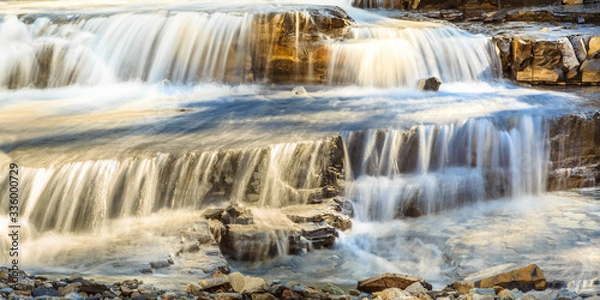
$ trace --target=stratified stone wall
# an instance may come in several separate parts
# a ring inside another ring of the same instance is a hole
[[[521,82],[536,84],[572,84],[595,85],[600,83],[600,36],[571,36],[551,39],[547,38],[519,36],[515,37],[507,36],[495,36],[494,40],[501,58],[503,73],[505,77]]]
[[[596,112],[593,116],[589,117],[582,115],[569,115],[558,118],[552,121],[549,131],[550,145],[550,155],[551,169],[548,174],[547,187],[549,191],[571,188],[587,187],[596,186],[600,181],[600,113]]]

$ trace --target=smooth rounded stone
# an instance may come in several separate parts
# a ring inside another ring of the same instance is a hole
[[[262,279],[263,278],[246,276],[243,288],[241,292],[243,294],[249,294],[256,293],[265,292],[267,288],[266,282]]]
[[[287,289],[290,290],[290,288],[285,281],[275,281],[271,283],[271,284],[267,289],[268,292],[274,295],[279,296],[283,293],[283,291]]]
[[[12,293],[8,295],[7,299],[10,300],[18,300],[19,298],[19,296],[14,293]],[[83,299],[83,297],[80,298]]]
[[[245,285],[245,276],[239,272],[236,272],[229,274],[228,277],[230,283],[233,289],[236,293],[241,293]]]
[[[218,300],[242,300],[243,298],[244,297],[240,294],[236,293],[217,293],[219,294],[215,294],[215,299]]]
[[[402,290],[398,288],[389,288],[382,291],[376,292],[373,293],[374,299],[383,300],[416,300],[419,299],[415,297],[409,293]]]
[[[286,300],[300,300],[305,299],[305,297],[299,293],[288,289],[286,289],[282,291],[282,293],[279,299]]]
[[[81,300],[86,299],[83,296],[77,293],[73,292],[74,293],[70,293],[64,296],[66,298],[74,300]]]
[[[166,292],[168,293],[165,293],[160,297],[164,300],[172,300],[176,299],[177,295],[175,293],[171,292]]]
[[[349,294],[353,296],[358,296],[362,293],[359,290],[355,289],[349,289]]]
[[[419,80],[418,84],[418,88],[421,90],[428,91],[435,91],[437,92],[442,83],[441,80],[435,77],[432,77],[428,78]]]
[[[180,253],[195,253],[200,251],[200,247],[197,242],[195,243],[187,244],[181,248]]]
[[[278,298],[273,295],[269,293],[255,293],[251,295],[252,300],[277,300]]]
[[[58,295],[60,296],[64,296],[71,293],[78,293],[79,291],[79,287],[83,284],[80,282],[73,282],[75,283],[70,283],[63,287],[60,287],[58,290]]]
[[[138,289],[139,293],[144,294],[154,294],[156,293],[156,289],[154,286],[147,284],[143,284],[138,287]]]
[[[108,287],[102,284],[97,283],[88,281],[84,281],[79,288],[80,292],[84,292],[91,295],[96,294],[100,294],[109,289],[108,288]]]
[[[210,291],[215,291],[220,289],[225,290],[225,291],[230,289],[231,287],[228,277],[224,275],[218,275],[216,276],[211,278],[207,278],[199,281],[199,285],[201,286],[203,290]]]
[[[54,290],[55,289],[41,288],[35,288],[34,290],[33,288],[32,295],[33,297],[46,296],[58,296],[58,291]]]
[[[321,291],[328,293],[332,295],[342,295],[344,294],[344,290],[335,285],[330,283],[327,283],[321,287]]]
[[[13,289],[8,287],[4,288],[3,287],[0,291],[1,292],[7,294],[9,294],[13,292]]]

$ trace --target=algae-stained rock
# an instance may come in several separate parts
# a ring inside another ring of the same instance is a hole
[[[433,289],[432,288],[431,284],[427,282],[423,279],[418,277],[391,273],[387,273],[385,274],[363,280],[358,282],[357,289],[364,292],[371,293],[382,291],[389,288],[394,288],[405,289],[413,283],[418,282],[424,287],[429,290]]]
[[[497,286],[509,289],[517,289],[525,292],[533,289],[538,290],[545,290],[547,283],[542,271],[537,265],[532,264],[521,268],[511,270],[488,277],[482,278],[477,280],[465,281],[459,281],[449,285],[463,294],[469,293],[469,290],[473,288],[493,288]]]
[[[335,285],[330,283],[327,283],[321,287],[321,290],[326,293],[333,295],[343,295],[344,293],[344,291],[342,289]]]

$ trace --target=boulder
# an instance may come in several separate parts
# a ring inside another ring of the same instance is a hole
[[[291,220],[295,223],[308,223],[312,222],[317,223],[326,222],[327,224],[343,231],[351,228],[352,224],[350,217],[352,213],[351,203],[349,209],[346,203],[341,202],[344,208],[333,199],[328,199],[318,204],[296,205],[288,206],[282,209],[282,212]]]
[[[245,225],[254,223],[252,211],[237,203],[231,205],[227,207],[222,215],[221,220],[224,224],[240,224]]]
[[[600,58],[595,56],[600,54],[600,36],[593,36],[595,37],[591,37],[588,43],[588,49],[587,54],[588,59],[593,58]]]
[[[433,77],[428,78],[419,80],[418,84],[418,88],[421,90],[428,91],[438,91],[442,83],[438,78],[434,77]]]
[[[573,36],[569,38],[569,40],[574,50],[575,54],[577,58],[580,63],[587,59],[587,54],[586,43],[584,37],[580,36]]]
[[[332,247],[338,234],[335,228],[330,226],[326,224],[306,223],[304,224],[299,224],[298,226],[300,229],[300,234],[310,242],[314,248],[328,248]]]
[[[533,70],[531,66],[533,58],[533,44],[530,40],[519,37],[515,37],[513,40],[512,49],[512,63],[513,77],[518,81],[533,81]]]
[[[288,289],[286,289],[282,291],[282,293],[280,299],[285,300],[301,300],[305,299],[302,295],[298,293]]]
[[[533,264],[520,268],[511,270],[491,276],[479,279],[467,281],[459,281],[449,285],[463,294],[468,294],[471,289],[476,288],[493,288],[497,286],[509,289],[517,289],[526,292],[533,289],[538,290],[545,290],[547,283],[542,271],[537,265]]]
[[[342,289],[335,285],[330,283],[327,283],[321,287],[321,291],[322,291],[331,295],[343,295],[344,293],[344,291]]]
[[[418,282],[424,287],[429,290],[433,289],[432,288],[431,284],[425,281],[424,279],[412,276],[389,273],[385,274],[363,280],[358,282],[357,289],[364,292],[371,293],[382,291],[389,288],[394,288],[405,289],[413,283]]]
[[[587,59],[581,64],[580,69],[582,76],[582,82],[587,83],[599,83],[600,81],[600,58],[596,58],[598,59]]]
[[[377,292],[373,292],[374,299],[387,300],[417,300],[419,299],[415,297],[409,293],[398,288],[389,288],[382,291]]]
[[[579,61],[575,53],[575,51],[570,41],[565,37],[558,39],[558,47],[561,53],[562,61],[561,60],[563,70],[567,73],[567,78],[572,78],[576,76],[578,72],[578,68],[580,65]]]
[[[204,279],[199,281],[198,283],[202,290],[207,291],[212,293],[213,292],[221,290],[222,291],[227,291],[231,289],[231,284],[230,286],[229,278],[225,275],[220,275],[220,274],[213,277]]]

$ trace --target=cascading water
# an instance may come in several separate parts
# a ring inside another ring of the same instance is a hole
[[[393,20],[342,5],[350,1],[276,3],[256,0],[245,3],[184,2],[172,6],[156,3],[143,8],[118,4],[96,13],[83,4],[66,13],[53,12],[49,3],[33,8],[13,3],[9,13],[0,18],[0,163],[17,162],[20,167],[23,267],[44,273],[139,276],[151,260],[168,257],[177,248],[184,233],[196,230],[204,208],[244,202],[256,215],[256,226],[275,246],[256,251],[254,259],[266,259],[272,252],[281,257],[271,263],[235,266],[247,273],[293,280],[305,278],[346,284],[387,271],[423,276],[439,287],[478,270],[507,262],[541,264],[547,275],[590,289],[600,263],[593,250],[600,242],[592,235],[598,227],[598,205],[545,194],[549,152],[548,122],[554,113],[570,111],[580,99],[575,96],[511,86],[499,81],[496,52],[488,37],[470,35],[449,25]],[[317,202],[334,194],[351,198],[356,207],[353,229],[342,233],[335,249],[315,251],[305,256],[285,257],[291,220],[279,211],[284,206]],[[211,275],[196,268],[198,257],[188,257],[159,272],[157,278]],[[417,80],[433,76],[440,78],[443,84],[438,94],[416,90]],[[7,176],[0,173],[0,219],[7,223]],[[250,238],[238,249],[257,244]],[[305,89],[279,84],[304,84]],[[247,255],[233,251],[232,258]],[[2,263],[10,258],[2,251]]]
[[[471,119],[463,123],[442,126],[430,125],[419,125],[405,132],[395,130],[383,131],[349,132],[345,138],[349,153],[354,178],[348,186],[347,195],[356,201],[364,219],[385,221],[405,216],[417,216],[455,207],[461,204],[484,199],[539,194],[545,191],[547,160],[547,130],[541,117],[526,116],[501,121],[509,124],[496,124],[490,119]]]

